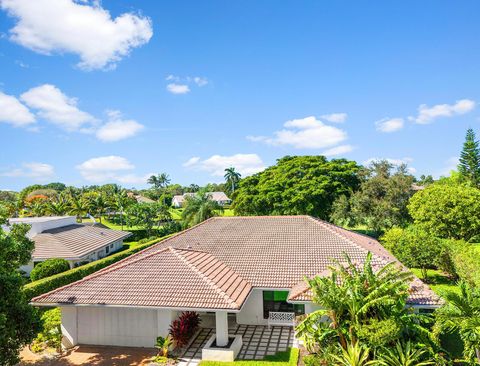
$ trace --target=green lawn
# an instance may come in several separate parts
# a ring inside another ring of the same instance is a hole
[[[447,276],[442,272],[438,270],[434,270],[428,269],[428,284],[432,289],[434,291],[440,296],[444,293],[448,291],[453,292],[459,292],[459,289],[454,280],[453,280]],[[421,278],[421,270],[416,268],[412,268],[411,270],[417,277]]]
[[[284,352],[280,352],[274,355],[269,356],[265,356],[264,360],[243,360],[231,362],[204,361],[200,362],[199,366],[257,366],[296,366],[298,361],[299,354],[299,350],[296,348],[291,348]]]

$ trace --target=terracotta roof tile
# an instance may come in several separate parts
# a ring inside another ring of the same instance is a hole
[[[36,259],[61,258],[74,260],[79,259],[90,253],[118,240],[124,239],[132,234],[124,231],[107,229],[96,226],[90,226],[79,224],[75,224],[47,230],[34,236],[35,248],[32,257]]]

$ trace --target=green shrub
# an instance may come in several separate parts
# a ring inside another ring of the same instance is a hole
[[[64,272],[70,269],[70,266],[68,261],[62,258],[52,258],[44,261],[36,265],[30,273],[30,277],[31,281],[35,281],[47,277]]]
[[[48,277],[30,283],[24,286],[24,291],[28,299],[31,299],[42,294],[63,286],[67,285],[108,266],[119,261],[156,243],[167,238],[172,235],[169,235],[164,237],[142,245],[137,246],[128,250],[119,252],[107,257],[73,269],[69,270],[65,272]]]
[[[47,347],[52,347],[59,351],[61,350],[61,342],[62,338],[61,325],[61,313],[59,308],[54,308],[44,312],[41,317],[42,329],[33,342],[31,348],[33,352],[39,352],[43,351]]]

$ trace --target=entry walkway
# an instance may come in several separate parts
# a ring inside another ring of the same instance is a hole
[[[257,360],[262,359],[267,355],[272,355],[282,351],[286,351],[288,347],[299,347],[294,336],[294,331],[293,327],[277,326],[272,326],[270,330],[267,326],[244,325],[235,325],[229,329],[229,334],[242,334],[243,344],[237,359],[242,360]],[[179,359],[179,366],[196,366],[201,360],[202,349],[215,330],[211,328],[202,328],[197,334],[191,343],[181,355]]]

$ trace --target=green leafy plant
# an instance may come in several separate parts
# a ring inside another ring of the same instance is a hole
[[[429,358],[427,354],[427,350],[416,347],[409,341],[405,342],[407,343],[397,342],[393,348],[385,348],[383,352],[380,355],[378,359],[377,365],[388,366],[422,366],[435,365],[435,363]]]
[[[167,358],[168,356],[169,349],[173,344],[173,339],[171,335],[167,335],[167,337],[160,337],[162,336],[157,337],[155,346],[158,350],[160,356]]]
[[[47,277],[60,273],[64,272],[70,269],[70,266],[68,261],[62,258],[52,258],[44,261],[36,265],[32,270],[30,274],[31,281],[35,281]]]
[[[333,355],[333,357],[338,363],[338,365],[349,366],[363,366],[372,365],[376,364],[372,361],[369,361],[369,349],[361,346],[357,343],[353,343],[348,345],[346,349],[342,349],[341,355]]]

